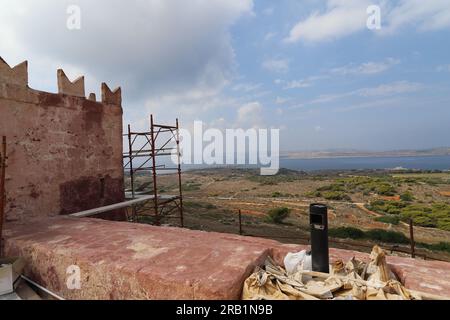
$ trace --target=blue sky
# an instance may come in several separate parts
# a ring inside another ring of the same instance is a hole
[[[450,2],[446,0],[400,0],[396,1],[332,0],[281,1],[245,0],[186,1],[176,0],[121,1],[55,0],[0,0],[3,9],[0,15],[0,55],[12,65],[29,59],[30,85],[39,90],[56,91],[56,69],[62,67],[72,79],[85,74],[88,92],[99,92],[100,82],[106,81],[113,87],[119,85],[123,87],[125,120],[143,128],[146,124],[146,115],[153,112],[162,122],[179,117],[184,126],[190,128],[194,120],[203,120],[208,126],[222,129],[240,127],[281,128],[281,150],[363,149],[377,150],[431,148],[450,145]],[[81,9],[81,30],[68,30],[65,26],[69,4],[77,4]],[[367,7],[375,4],[381,8],[381,30],[370,30],[366,27]]]
[[[365,29],[334,39],[309,42],[284,43],[291,29],[302,17],[306,17],[316,10],[323,13],[323,2],[313,1],[307,6],[299,5],[299,1],[259,1],[255,6],[256,16],[245,19],[232,29],[241,81],[255,85],[262,84],[256,91],[270,92],[257,100],[265,107],[263,112],[272,125],[283,127],[284,149],[299,148],[313,149],[346,148],[369,149],[424,148],[449,145],[450,133],[450,74],[448,68],[450,57],[450,30],[448,26],[439,30],[420,31],[416,24],[387,35],[382,32]],[[288,67],[270,71],[263,67],[265,61],[284,61]],[[356,94],[361,89],[374,89],[373,95]],[[316,103],[320,97],[330,97],[321,103]]]

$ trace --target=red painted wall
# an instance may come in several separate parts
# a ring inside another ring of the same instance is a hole
[[[55,94],[34,90],[28,87],[27,62],[11,68],[0,57],[0,136],[7,136],[7,153],[6,194],[7,202],[6,207],[7,221],[14,220],[26,221],[31,217],[64,215],[119,202],[124,201],[122,158],[122,113],[120,88],[113,92],[103,83],[102,88],[102,102],[96,102],[93,95],[85,98],[83,76],[72,83],[60,69],[57,75],[59,93]]]

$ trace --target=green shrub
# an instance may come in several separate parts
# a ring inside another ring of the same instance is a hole
[[[313,191],[305,193],[305,196],[309,198],[318,198],[322,197],[322,195],[320,191]]]
[[[351,199],[348,195],[343,192],[335,191],[327,191],[329,192],[324,192],[322,193],[322,197],[327,200],[342,201],[351,201]]]
[[[365,239],[372,240],[385,243],[401,243],[399,244],[409,243],[409,239],[403,234],[399,232],[389,231],[377,229],[370,230],[366,232],[356,228],[350,227],[342,227],[338,228],[329,230],[329,235],[336,238],[357,239]]]
[[[267,214],[267,218],[268,222],[279,224],[281,224],[288,216],[290,212],[290,209],[288,208],[274,208],[276,209],[271,209]]]
[[[282,197],[282,194],[279,192],[276,192],[272,193],[272,195],[273,198],[278,198]]]
[[[443,230],[450,231],[450,217],[445,217],[447,218],[438,219],[437,226],[438,228]]]
[[[329,232],[330,237],[338,238],[351,239],[366,239],[385,243],[408,244],[410,241],[404,234],[397,232],[376,229],[365,232],[359,229],[351,227],[339,227],[341,228],[330,229]],[[443,242],[432,244],[421,243],[417,243],[417,247],[420,247],[428,249],[432,251],[439,251],[450,252],[450,242]]]
[[[378,241],[386,243],[398,243],[402,244],[409,243],[409,239],[402,233],[393,231],[388,231],[380,229],[374,229],[366,232],[365,235],[367,239]]]
[[[385,211],[387,214],[394,215],[400,215],[401,213],[401,209],[396,206],[388,206]]]
[[[435,220],[431,214],[423,210],[416,210],[412,209],[410,210],[406,210],[402,212],[401,217],[403,221],[409,221],[411,218],[414,222],[414,224],[424,227],[436,228],[437,226],[436,220]]]
[[[339,227],[341,228],[330,229],[328,234],[332,237],[338,238],[357,239],[362,239],[366,236],[365,235],[364,231],[361,230],[356,228],[350,227]]]
[[[382,195],[388,196],[392,196],[396,194],[396,189],[393,185],[393,180],[389,177],[376,178],[372,177],[352,177],[350,178],[344,178],[336,180],[335,182],[329,185],[318,188],[317,191],[322,192],[344,192],[351,193],[360,192],[366,195],[372,192]]]
[[[386,201],[382,200],[375,200],[370,203],[368,207],[370,206],[370,208],[374,209],[379,207],[383,207],[386,203]]]
[[[430,244],[420,243],[416,244],[420,247],[421,247],[434,251],[442,251],[449,252],[450,254],[450,243],[448,242],[442,242],[435,244]]]
[[[400,222],[400,217],[397,215],[389,215],[385,216],[379,217],[375,219],[376,221],[389,224],[398,225]]]
[[[319,191],[329,191],[340,192],[344,191],[343,186],[340,184],[332,184],[330,185],[321,187],[316,190]]]
[[[400,200],[407,202],[411,202],[415,199],[412,193],[408,192],[403,193],[400,197],[402,199]]]
[[[427,227],[440,228],[444,230],[448,230],[448,224],[450,216],[450,205],[441,203],[435,204],[431,206],[423,204],[409,204],[405,202],[385,201],[374,201],[367,206],[368,209],[382,214],[395,215],[399,215],[401,219],[406,222],[410,219],[413,219],[416,225]]]
[[[403,202],[393,201],[389,201],[377,200],[370,203],[370,204],[366,206],[369,210],[374,211],[378,213],[386,214],[397,215],[401,214],[403,208],[408,205]]]
[[[396,194],[396,190],[392,185],[386,184],[383,184],[375,186],[374,191],[380,195],[389,196],[393,196]]]
[[[266,176],[254,175],[248,176],[248,180],[258,183],[263,186],[277,185],[281,183],[285,183],[294,182],[300,179],[302,177],[301,176],[298,172],[284,169],[280,169],[280,171],[277,175],[273,176]]]

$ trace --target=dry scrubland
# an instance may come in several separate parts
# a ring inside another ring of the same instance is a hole
[[[185,203],[185,220],[188,228],[211,231],[239,233],[238,210],[242,211],[243,234],[267,237],[290,243],[306,243],[309,230],[308,208],[310,203],[317,202],[326,203],[330,209],[330,226],[333,239],[333,246],[338,247],[366,251],[375,243],[384,243],[387,248],[395,244],[403,248],[408,249],[409,228],[406,222],[411,218],[416,222],[415,236],[419,251],[436,258],[450,260],[450,173],[395,173],[375,171],[365,172],[332,172],[308,174],[296,171],[282,170],[279,175],[271,177],[261,177],[255,170],[223,169],[208,169],[183,173],[183,187]],[[176,176],[163,176],[159,180],[163,192],[170,194],[176,191]],[[137,180],[144,190],[148,183],[148,179],[141,175]]]

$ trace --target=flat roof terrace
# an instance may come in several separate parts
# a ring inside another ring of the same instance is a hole
[[[281,264],[287,252],[297,252],[307,247],[296,245],[285,245],[276,241],[225,234],[204,232],[177,228],[160,227],[122,222],[116,222],[87,218],[66,217],[60,216],[25,224],[7,223],[5,233],[5,251],[8,256],[23,256],[27,263],[25,275],[66,299],[239,299],[245,279],[251,274],[255,266],[262,264],[268,255],[272,255],[277,262]],[[401,278],[407,288],[439,295],[450,296],[450,263],[418,260],[391,256],[387,260],[391,267]],[[354,256],[369,261],[368,254],[344,250],[330,249],[331,260],[342,259],[346,261]],[[69,290],[67,283],[71,275],[68,271],[71,266],[79,266],[81,284],[80,289]]]

